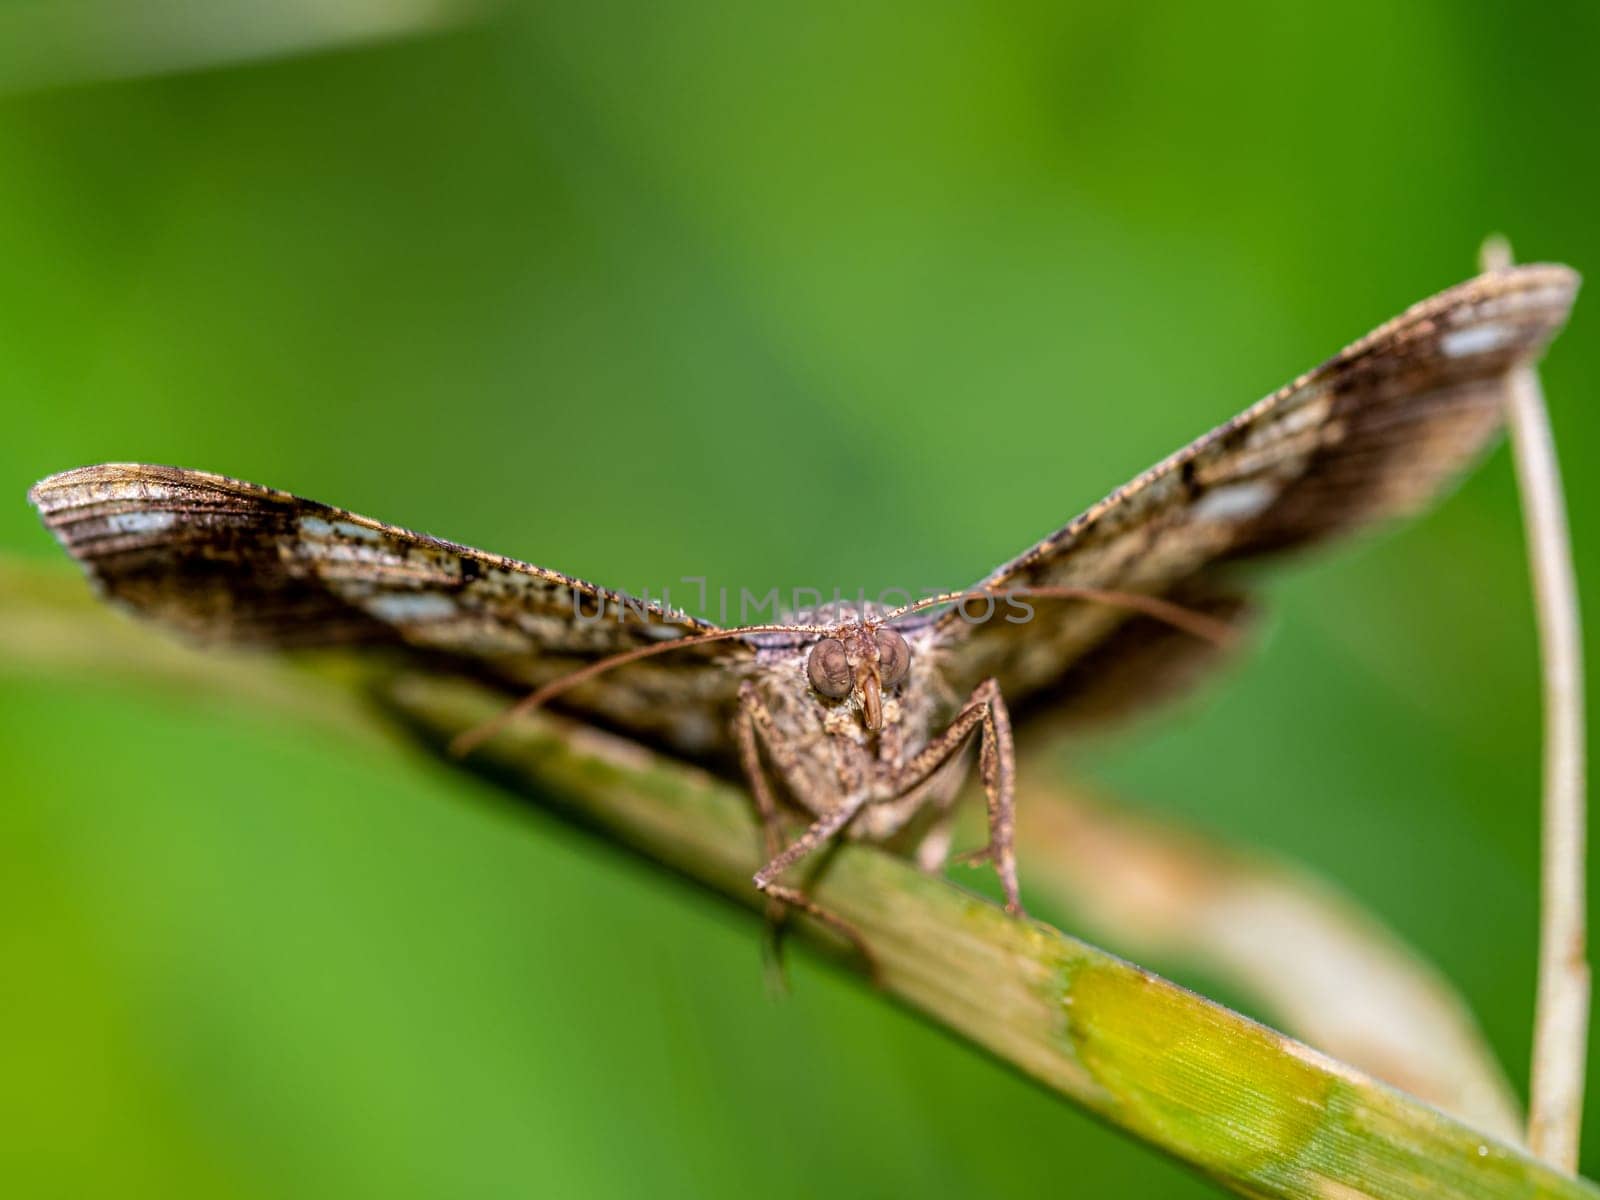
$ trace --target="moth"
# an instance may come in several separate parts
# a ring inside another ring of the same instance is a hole
[[[762,823],[767,860],[753,881],[771,900],[821,911],[782,879],[801,859],[842,836],[895,846],[932,870],[946,862],[951,814],[975,748],[988,811],[988,842],[970,858],[994,865],[1009,912],[1022,913],[1014,851],[1014,730],[1046,729],[1056,720],[1122,713],[1164,694],[1215,658],[1219,634],[1242,627],[1251,609],[1241,567],[1418,509],[1478,457],[1501,432],[1508,373],[1539,356],[1565,322],[1580,280],[1563,265],[1528,265],[1484,274],[1421,302],[1107,496],[964,592],[898,609],[836,604],[767,625],[728,629],[561,574],[220,475],[160,466],[108,464],[54,474],[29,493],[45,523],[107,599],[196,639],[289,649],[338,646],[399,655],[425,669],[469,674],[714,769],[744,775]],[[1031,620],[974,619],[956,598],[1027,595]],[[785,809],[798,809],[811,824],[785,847]]]

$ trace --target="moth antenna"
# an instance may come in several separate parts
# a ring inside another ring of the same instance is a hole
[[[1172,601],[1140,593],[1085,587],[1063,585],[1004,589],[1000,592],[980,589],[940,594],[902,607],[889,614],[884,621],[891,622],[903,616],[943,604],[960,603],[972,598],[1023,597],[1074,599],[1100,603],[1141,613],[1224,649],[1232,647],[1238,640],[1238,631],[1228,623]]]
[[[448,752],[455,757],[462,757],[470,753],[519,716],[537,709],[554,697],[576,685],[621,665],[694,645],[766,633],[824,634],[830,627],[774,624],[709,631],[636,648],[608,656],[552,680],[485,721],[459,734],[448,743]]]

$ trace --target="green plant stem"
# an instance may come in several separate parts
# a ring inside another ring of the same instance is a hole
[[[1240,1195],[1278,1197],[1600,1197],[1594,1184],[1572,1178],[1288,1038],[1039,922],[1009,919],[997,906],[876,849],[846,844],[812,889],[815,900],[859,929],[878,964],[883,991],[1099,1116],[1197,1168]],[[542,717],[507,730],[462,765],[755,910],[760,906],[749,878],[759,864],[760,835],[742,790],[593,730]],[[407,675],[380,686],[380,703],[436,750],[499,709],[502,698],[473,684]]]
[[[1527,538],[1527,550],[1538,623],[1544,707],[1540,944],[1533,1042],[1528,1143],[1535,1154],[1564,1169],[1576,1170],[1581,1129],[1591,984],[1586,952],[1586,778],[1582,638],[1577,588],[1562,484],[1548,412],[1535,366],[1527,363],[1510,373],[1507,390],[1507,415]],[[1479,253],[1484,270],[1508,268],[1514,260],[1507,240],[1492,236]]]
[[[1033,895],[1052,901],[1051,914],[1068,917],[1072,927],[1138,960],[1158,959],[1233,988],[1263,1010],[1276,1025],[1331,1055],[1502,1138],[1522,1142],[1526,1123],[1513,1089],[1467,1006],[1445,977],[1371,913],[1305,868],[1139,812],[1137,807],[1096,796],[1068,780],[1048,755],[1038,754],[1020,763],[1018,802],[1022,875]]]

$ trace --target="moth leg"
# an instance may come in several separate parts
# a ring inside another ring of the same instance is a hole
[[[768,892],[774,880],[801,860],[827,843],[849,823],[866,804],[868,793],[864,789],[825,812],[812,823],[797,839],[760,869],[754,877],[755,886],[763,892]]]
[[[882,976],[878,961],[859,930],[848,921],[818,904],[801,890],[776,883],[769,883],[761,890],[781,908],[786,905],[800,909],[836,933],[853,947],[862,961],[872,984],[882,986]]]
[[[782,830],[780,814],[760,759],[755,718],[750,708],[760,708],[760,700],[741,689],[741,709],[734,723],[734,732],[741,764],[755,802],[763,837],[764,860],[770,860],[779,854],[782,843]],[[780,898],[773,897],[767,907],[767,917],[774,930],[784,917],[784,906]]]
[[[979,769],[987,800],[989,836],[987,845],[980,850],[958,857],[958,861],[993,864],[1005,894],[1005,910],[1013,916],[1024,915],[1019,896],[1014,845],[1015,812],[1014,805],[1015,755],[1009,716],[996,681],[991,678],[980,684],[946,730],[903,766],[900,781],[903,787],[916,786],[961,750],[974,731],[980,732]]]
[[[797,839],[760,869],[754,876],[755,886],[765,895],[801,909],[841,935],[852,944],[866,964],[870,976],[876,985],[881,978],[876,958],[859,930],[849,922],[819,905],[803,892],[775,882],[777,878],[804,858],[827,845],[859,812],[867,800],[864,790],[818,818]]]
[[[799,890],[772,882],[782,872],[821,845],[832,833],[808,841],[819,822],[806,831],[788,851],[782,850],[782,825],[780,812],[761,761],[760,748],[764,746],[787,785],[808,808],[824,807],[802,791],[804,785],[794,766],[794,749],[777,734],[771,716],[751,683],[745,683],[740,690],[740,712],[735,722],[735,734],[743,770],[749,782],[762,826],[767,863],[755,877],[756,887],[769,898],[766,913],[771,935],[769,944],[781,974],[781,928],[788,904],[800,909],[842,936],[853,945],[866,964],[874,984],[880,980],[877,963],[859,930],[847,921],[823,908]],[[834,830],[842,827],[860,806],[859,802]]]
[[[742,707],[734,721],[734,733],[742,768],[755,802],[763,840],[763,861],[775,858],[782,848],[782,823],[778,807],[761,761],[754,717],[749,709],[752,705],[759,707],[759,700],[741,691]],[[783,942],[788,906],[782,893],[791,889],[776,889],[768,892],[765,908],[765,936],[763,942],[763,957],[767,970],[769,988],[773,995],[780,996],[787,992],[787,982],[783,959]],[[800,896],[798,907],[807,910],[816,908]]]

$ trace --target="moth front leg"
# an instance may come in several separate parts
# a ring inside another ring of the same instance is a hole
[[[764,860],[775,858],[782,848],[782,826],[777,805],[761,762],[753,707],[760,708],[760,703],[751,690],[748,696],[742,688],[740,697],[741,709],[734,721],[734,733],[742,768],[756,805],[763,836]],[[778,931],[785,913],[785,906],[781,899],[769,895],[766,912],[775,953]]]
[[[751,683],[746,682],[739,691],[740,710],[734,721],[734,733],[742,768],[756,804],[758,818],[761,822],[766,860],[775,857],[781,848],[782,829],[778,807],[761,761],[758,742],[757,721],[761,720],[769,745],[773,737],[771,719]]]
[[[989,834],[987,846],[959,858],[970,863],[992,862],[1005,894],[1005,910],[1013,916],[1025,915],[1020,902],[1014,846],[1015,812],[1014,800],[1015,754],[1009,715],[996,681],[990,678],[979,685],[947,729],[901,767],[898,785],[903,791],[919,785],[963,749],[969,737],[976,731],[980,734],[979,769],[986,796]]]
[[[754,877],[756,888],[768,893],[773,891],[776,879],[797,863],[831,841],[860,811],[867,801],[867,793],[861,790],[827,811],[813,822],[796,840],[759,870]]]
[[[865,796],[851,805],[828,810],[825,803],[808,791],[804,776],[799,772],[794,747],[781,737],[771,716],[752,683],[746,682],[739,691],[740,712],[735,719],[735,735],[743,767],[761,819],[767,861],[752,881],[768,899],[767,918],[776,930],[787,904],[799,908],[839,933],[855,946],[875,979],[878,965],[858,930],[844,919],[824,909],[800,891],[774,882],[791,866],[824,844],[855,815],[865,801]],[[783,831],[778,806],[760,758],[763,745],[786,786],[807,809],[826,812],[786,850],[781,849]]]

